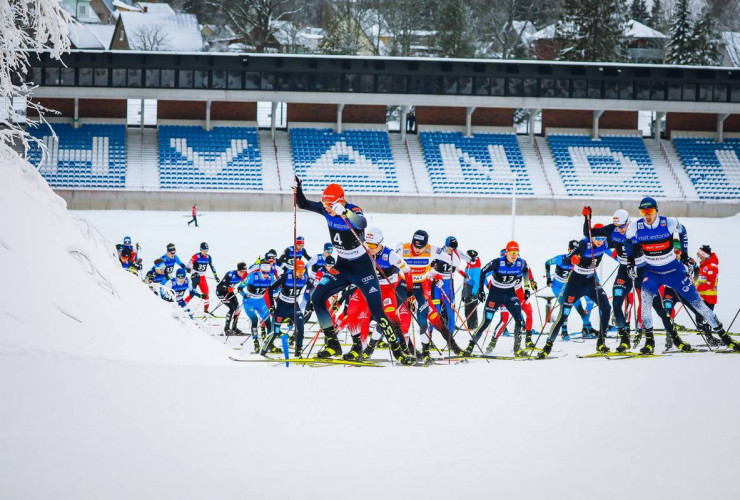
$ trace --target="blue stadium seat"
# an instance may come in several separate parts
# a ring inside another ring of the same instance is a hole
[[[172,126],[164,125],[159,127],[159,153],[160,185],[161,189],[239,190],[259,191],[263,189],[261,160],[257,129],[253,127],[215,127],[209,132],[198,126]]]
[[[512,195],[512,179],[516,175],[516,191],[518,196],[534,196],[530,175],[525,165],[515,133],[475,134],[471,137],[466,137],[460,132],[425,131],[419,134],[427,168],[434,193],[444,194],[487,194],[508,196]]]
[[[550,134],[548,138],[556,166],[569,196],[596,196],[611,195],[618,196],[631,195],[640,196],[649,195],[661,197],[666,195],[642,138],[638,136],[603,136],[599,139],[591,139],[588,135]]]
[[[729,138],[720,144],[710,137],[675,137],[673,141],[682,163],[697,193],[701,199],[725,200],[736,200],[740,198],[740,138]]]
[[[69,124],[53,124],[53,131],[57,134],[55,139],[49,125],[43,124],[37,127],[29,128],[29,133],[47,146],[46,156],[42,158],[42,149],[33,142],[28,153],[28,161],[38,169],[52,188],[85,188],[116,189],[125,188],[126,172],[125,146],[126,142],[125,124],[84,124],[76,129]]]
[[[347,192],[399,192],[397,173],[388,138],[387,132],[380,130],[349,130],[342,133],[336,133],[331,129],[293,128],[290,133],[295,174],[302,178],[304,189],[311,191],[321,191],[328,183],[341,183]]]

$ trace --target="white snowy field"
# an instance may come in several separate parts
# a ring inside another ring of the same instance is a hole
[[[740,407],[735,387],[740,356],[690,353],[657,359],[577,360],[576,353],[593,352],[593,341],[555,344],[565,357],[544,362],[474,361],[468,364],[423,368],[285,367],[227,361],[229,355],[245,355],[194,327],[119,268],[103,245],[129,235],[141,243],[146,268],[173,241],[186,259],[206,240],[221,274],[271,248],[281,251],[292,241],[292,213],[209,213],[200,218],[201,228],[187,227],[184,212],[67,212],[34,171],[0,164],[0,253],[7,268],[0,300],[0,498],[404,498],[494,497],[530,498],[736,498],[740,434],[735,425]],[[510,239],[509,218],[373,215],[372,222],[385,230],[387,242],[406,241],[417,227],[428,229],[435,244],[454,233],[463,249],[476,248],[486,261]],[[728,324],[740,304],[737,288],[740,266],[731,260],[740,240],[735,219],[686,219],[692,251],[709,242],[721,258],[719,317]],[[517,238],[542,287],[543,260],[565,250],[568,240],[581,234],[581,217],[524,217],[517,219]],[[315,214],[301,213],[297,222],[312,255],[328,237],[324,222]],[[89,220],[103,235],[95,236],[72,217]],[[504,339],[496,350],[508,355],[512,340]],[[600,272],[605,280],[614,265],[609,261]]]

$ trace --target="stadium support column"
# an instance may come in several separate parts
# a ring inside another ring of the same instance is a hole
[[[79,128],[79,100],[76,96],[74,99],[74,109],[73,128],[76,128],[75,129]]]
[[[211,128],[211,100],[207,100],[206,103],[206,115],[205,119],[206,125],[205,130],[210,132]]]
[[[466,114],[465,118],[466,122],[465,129],[465,135],[468,137],[472,136],[472,115],[476,108],[476,107],[472,106],[474,107],[467,107],[466,110]]]
[[[655,116],[655,120],[653,124],[653,134],[656,141],[660,141],[661,137],[661,122],[665,117],[667,113],[665,112],[656,112]]]
[[[722,113],[717,115],[717,119],[716,142],[723,142],[724,138],[724,133],[723,126],[724,122],[729,116],[730,114]]]
[[[593,113],[592,137],[592,139],[599,139],[599,120],[601,116],[604,112],[604,110],[594,110]]]
[[[343,109],[345,105],[343,104],[338,104],[337,107],[337,122],[336,127],[337,133],[342,133],[342,117]]]
[[[278,104],[277,102],[271,102],[271,135],[273,140],[275,139],[276,123],[276,115]]]
[[[400,129],[401,137],[402,141],[405,141],[406,137],[406,133],[408,125],[407,120],[408,112],[411,106],[405,105],[401,107]]]
[[[528,110],[529,118],[529,128],[528,133],[531,141],[534,143],[535,129],[535,118],[537,114],[540,110],[536,108],[531,108]]]

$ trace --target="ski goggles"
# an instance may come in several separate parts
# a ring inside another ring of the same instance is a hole
[[[598,236],[593,238],[594,240],[594,241],[603,243],[606,242],[607,238],[603,236]]]
[[[517,256],[519,255],[519,251],[515,250],[511,250],[513,251],[507,251],[506,254],[509,255],[513,256]]]
[[[658,211],[654,208],[643,208],[639,209],[640,214],[644,216],[650,215],[654,215]]]
[[[365,242],[366,246],[370,249],[375,249],[379,247],[381,245],[377,243],[373,243]]]

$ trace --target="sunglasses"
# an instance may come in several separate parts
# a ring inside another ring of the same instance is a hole
[[[366,246],[371,249],[374,249],[379,247],[379,244],[373,243],[366,243]]]
[[[655,214],[657,212],[655,208],[647,208],[643,209],[639,209],[640,214],[644,216],[651,215]]]
[[[594,237],[594,240],[598,242],[602,242],[602,243],[606,241],[606,237],[602,237],[600,236],[598,237]]]
[[[517,256],[519,255],[519,251],[508,251],[507,254],[513,256]]]

